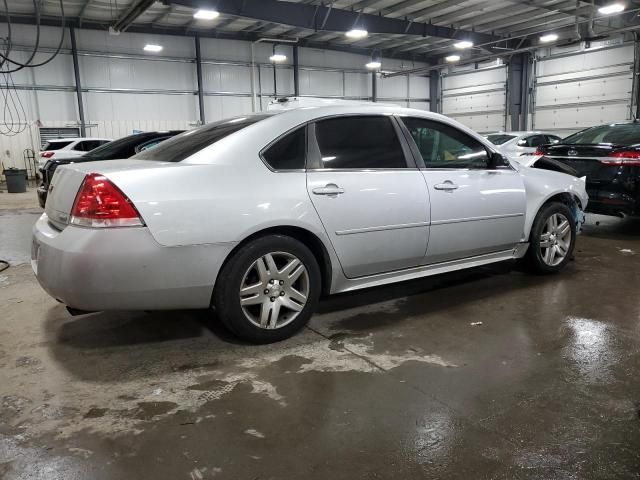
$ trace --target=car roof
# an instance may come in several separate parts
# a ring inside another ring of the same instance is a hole
[[[112,139],[105,138],[101,137],[68,137],[64,138],[50,139],[46,141],[50,143],[61,142],[74,142],[88,140],[104,140],[111,141]]]
[[[509,131],[493,132],[486,134],[489,135],[508,135],[519,136],[537,134],[549,135],[553,135],[557,136],[555,133],[537,130],[532,130],[530,131]]]

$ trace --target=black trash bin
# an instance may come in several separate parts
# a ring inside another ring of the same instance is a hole
[[[7,184],[7,189],[8,193],[22,193],[26,192],[27,188],[26,178],[27,178],[27,169],[10,168],[3,171],[5,176]]]

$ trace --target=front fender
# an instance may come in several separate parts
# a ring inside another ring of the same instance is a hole
[[[526,197],[525,240],[528,239],[534,221],[537,214],[542,206],[555,197],[568,195],[575,201],[578,211],[576,215],[579,224],[583,216],[577,214],[584,211],[588,202],[588,197],[584,179],[577,178],[563,173],[520,166],[519,171],[523,179],[526,192]]]

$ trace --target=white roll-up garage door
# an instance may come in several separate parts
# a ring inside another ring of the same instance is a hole
[[[630,119],[630,109],[632,94],[634,53],[632,44],[622,46],[551,57],[538,60],[535,81],[535,107],[533,119],[535,129],[552,130],[567,134],[584,128],[600,124]]]
[[[442,78],[442,112],[475,130],[482,133],[505,130],[506,93],[507,69],[505,65],[481,70],[444,74]]]

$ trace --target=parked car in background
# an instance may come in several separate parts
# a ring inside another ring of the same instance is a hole
[[[536,153],[544,158],[561,162],[576,170],[579,176],[586,176],[586,188],[590,198],[588,212],[617,216],[640,216],[640,123],[636,121],[602,125],[583,130],[568,137],[557,144],[541,146]]]
[[[557,143],[562,139],[557,135],[541,131],[527,131],[525,132],[499,132],[486,135],[486,138],[492,143],[497,146],[499,150],[511,160],[531,167],[539,157],[535,155],[536,149],[545,144],[552,144]]]
[[[184,132],[181,130],[168,131],[146,132],[134,134],[117,140],[106,143],[99,147],[78,157],[68,158],[63,158],[53,157],[49,159],[40,171],[42,181],[37,190],[38,199],[41,207],[45,208],[46,200],[51,180],[56,169],[61,165],[73,163],[91,162],[101,160],[125,159],[155,146],[161,142],[178,134]]]
[[[102,138],[65,138],[50,140],[43,147],[39,154],[38,161],[38,170],[42,169],[47,160],[55,159],[64,159],[77,158],[94,149],[113,140]]]
[[[287,338],[305,325],[316,308],[320,294],[345,292],[523,257],[535,272],[559,272],[569,261],[588,199],[582,180],[562,173],[511,165],[487,140],[453,119],[421,110],[371,105],[300,108],[245,116],[212,123],[175,137],[128,160],[61,165],[54,177],[45,212],[33,228],[32,266],[41,285],[50,295],[75,310],[146,310],[215,308],[218,318],[237,335],[254,342],[271,342]]]

